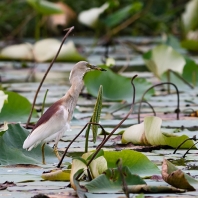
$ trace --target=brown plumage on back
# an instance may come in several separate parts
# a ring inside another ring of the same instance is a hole
[[[70,89],[67,92],[63,97],[52,105],[48,109],[42,116],[38,121],[32,131],[26,139],[23,144],[23,148],[29,151],[40,143],[45,143],[50,141],[55,140],[54,150],[58,158],[59,156],[57,150],[56,150],[58,142],[63,135],[65,131],[67,131],[70,127],[70,123],[74,109],[76,105],[79,95],[84,85],[83,78],[86,72],[90,71],[92,69],[104,71],[104,69],[91,65],[84,61],[79,61],[74,67],[70,73],[70,78],[69,78],[71,85]],[[45,163],[44,156],[44,150],[42,150],[43,163]],[[43,145],[42,149],[45,147]]]

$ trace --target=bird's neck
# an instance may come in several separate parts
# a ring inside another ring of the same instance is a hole
[[[72,116],[73,111],[77,103],[78,98],[81,91],[84,85],[83,79],[82,81],[78,82],[72,83],[71,87],[69,89],[63,97],[62,99],[63,103],[62,103],[65,107],[66,108],[70,107],[70,116]]]

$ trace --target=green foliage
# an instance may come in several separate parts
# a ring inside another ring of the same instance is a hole
[[[98,92],[98,95],[95,106],[94,107],[93,114],[91,120],[91,122],[98,123],[99,123],[101,113],[102,107],[102,100],[103,92],[103,88],[101,85]],[[98,125],[92,125],[93,138],[94,144],[96,141],[98,129]]]
[[[182,74],[184,65],[185,65],[185,60],[183,56],[181,55],[171,47],[166,45],[159,45],[155,47],[154,48],[143,55],[144,61],[149,70],[153,72],[153,74],[159,78],[161,78],[162,74],[163,74],[169,70],[172,70],[181,74]]]
[[[89,190],[87,191],[97,193],[105,192],[107,193],[118,192],[122,190],[122,179],[120,175],[120,173],[117,168],[109,168],[111,169],[107,169],[104,174],[102,174],[84,186]],[[132,173],[130,169],[126,166],[123,166],[121,171],[124,175],[124,179],[126,180],[127,185],[131,185],[146,184],[146,183],[141,177],[137,175]]]
[[[55,14],[59,14],[64,12],[55,4],[51,2],[44,0],[27,0],[28,3],[39,13],[46,15]]]
[[[128,17],[141,10],[143,5],[142,4],[141,2],[134,2],[133,4],[129,5],[125,6],[127,7],[122,8],[108,16],[104,19],[104,23],[110,28],[119,24],[125,19]]]
[[[1,136],[0,137],[0,165],[24,164],[41,164],[41,157],[42,159],[41,152],[41,145],[37,146],[37,148],[36,148],[31,151],[27,151],[22,148],[23,143],[27,136],[28,136],[29,132],[18,124],[9,124],[8,127],[9,127],[7,131]],[[53,152],[52,148],[46,145],[45,148],[45,155],[48,163],[52,163],[57,162],[57,159]]]
[[[131,83],[131,79],[128,78],[115,73],[106,67],[104,67],[107,71],[103,73],[93,71],[86,74],[84,80],[86,86],[89,93],[90,93],[94,96],[97,96],[97,91],[101,84],[103,87],[103,98],[107,100],[117,101],[120,100],[126,100],[126,101],[131,103],[133,94]],[[135,84],[139,87],[136,91],[136,100],[138,101],[142,97],[142,93],[152,85],[146,79],[140,78],[135,78]],[[146,100],[147,99],[153,94],[154,94],[154,90],[150,90],[146,96]]]
[[[107,161],[108,168],[115,168],[117,160],[121,158],[123,163],[123,166],[127,166],[130,170],[132,174],[137,174],[141,176],[150,176],[154,174],[158,174],[159,172],[159,170],[157,166],[148,159],[145,155],[140,152],[135,151],[131,150],[123,150],[121,151],[106,151],[104,152],[104,156]]]
[[[6,96],[7,94],[8,96],[7,102],[4,105],[1,112],[0,113],[0,123],[3,123],[4,121],[9,122],[19,122],[26,123],[28,116],[29,116],[32,105],[31,104],[26,98],[17,93],[13,92],[5,92]],[[38,118],[36,111],[34,109],[33,114],[32,121],[36,121]]]

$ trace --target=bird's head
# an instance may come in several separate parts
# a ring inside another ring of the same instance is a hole
[[[89,63],[85,61],[81,61],[76,64],[75,65],[72,70],[71,70],[69,79],[72,84],[73,79],[74,80],[76,81],[78,80],[82,80],[85,74],[86,73],[92,70],[106,71],[105,69],[98,67]]]

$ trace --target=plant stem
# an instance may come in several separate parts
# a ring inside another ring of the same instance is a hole
[[[32,105],[32,109],[31,109],[29,117],[26,124],[26,129],[29,124],[33,111],[36,101],[38,94],[42,85],[50,70],[58,56],[61,49],[65,41],[69,34],[73,31],[74,27],[75,26],[73,26],[69,28],[64,31],[68,31],[67,32],[63,38],[60,46],[57,52],[57,53],[51,62],[48,68],[43,77],[43,78],[40,83],[38,88],[37,89],[36,93],[34,97],[34,99]]]

